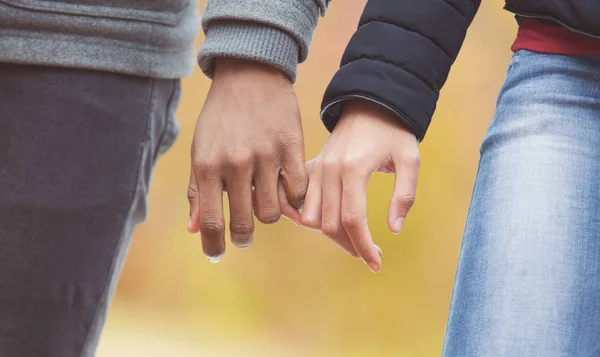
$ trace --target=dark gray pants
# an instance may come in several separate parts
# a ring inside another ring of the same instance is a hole
[[[146,216],[146,199],[152,168],[158,156],[174,142],[178,130],[174,117],[180,89],[178,80],[161,80],[90,71],[0,64],[0,357],[72,357],[93,356],[109,303],[135,224],[140,223]]]

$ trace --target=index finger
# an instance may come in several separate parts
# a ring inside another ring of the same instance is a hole
[[[342,202],[341,214],[342,226],[350,238],[356,251],[374,273],[378,272],[381,268],[381,259],[377,247],[374,243],[371,235],[369,229],[366,216],[367,205],[366,192],[369,175],[365,177],[357,177],[357,175],[343,177]]]

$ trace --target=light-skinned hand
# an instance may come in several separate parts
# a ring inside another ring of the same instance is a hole
[[[418,145],[415,135],[388,110],[376,104],[363,100],[352,100],[346,107],[335,129],[316,158],[307,163],[309,175],[309,185],[302,213],[303,226],[320,230],[351,255],[363,259],[374,273],[381,269],[381,250],[374,243],[367,222],[367,202],[366,191],[369,178],[374,172],[395,173],[395,184],[388,212],[388,227],[395,234],[400,233],[406,217],[415,200],[416,187],[420,161]]]

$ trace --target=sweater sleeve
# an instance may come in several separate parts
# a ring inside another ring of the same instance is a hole
[[[353,98],[360,98],[374,102],[390,110],[415,133],[420,142],[424,137],[434,112],[440,91],[459,52],[468,29],[478,9],[481,0],[369,0],[360,21],[358,29],[351,39],[343,56],[340,68],[333,78],[325,93],[321,108],[321,117],[328,130],[333,131],[347,101]]]
[[[198,53],[198,62],[201,69],[207,76],[212,77],[215,65],[215,59],[219,57],[227,57],[252,60],[258,61],[275,67],[281,70],[294,82],[296,78],[296,66],[307,58],[309,46],[320,15],[324,16],[330,0],[209,0],[204,12],[202,23],[206,38]]]

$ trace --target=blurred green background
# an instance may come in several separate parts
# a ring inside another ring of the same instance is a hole
[[[442,94],[430,131],[421,146],[422,164],[416,203],[400,237],[389,233],[386,223],[387,206],[393,183],[393,176],[374,175],[369,187],[369,221],[374,238],[383,250],[383,270],[374,276],[364,264],[345,255],[319,233],[301,229],[286,220],[271,226],[258,225],[254,244],[247,250],[229,249],[223,261],[216,265],[207,261],[202,254],[199,236],[187,235],[188,207],[186,193],[189,169],[189,151],[194,125],[211,82],[198,72],[183,81],[183,100],[177,116],[183,130],[177,144],[160,160],[155,172],[149,202],[149,220],[138,228],[98,352],[98,357],[165,356],[181,357],[202,356],[439,356],[442,343],[460,242],[479,156],[479,145],[493,114],[495,103],[511,53],[509,48],[517,30],[512,16],[502,10],[502,0],[484,1]],[[307,159],[314,157],[329,135],[318,119],[321,95],[335,72],[346,44],[356,27],[366,0],[335,0],[316,31],[308,61],[300,67],[296,88],[303,114]]]

